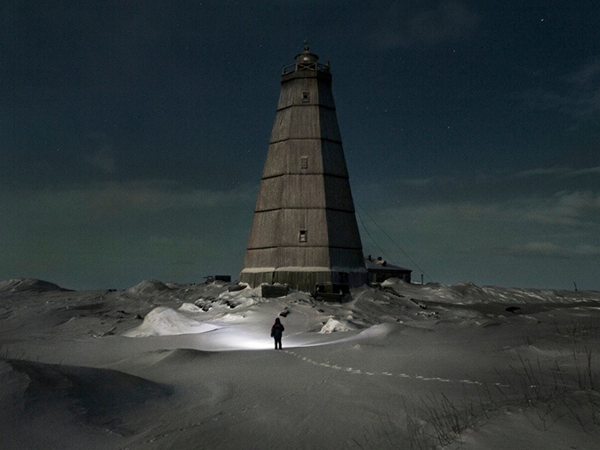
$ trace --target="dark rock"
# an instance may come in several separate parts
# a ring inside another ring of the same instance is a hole
[[[227,300],[223,303],[226,305],[230,308],[233,309],[238,306],[240,304],[232,300]]]
[[[247,286],[245,285],[234,285],[229,287],[228,288],[228,292],[232,292],[244,290]]]

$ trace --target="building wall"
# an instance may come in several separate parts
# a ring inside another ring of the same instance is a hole
[[[240,281],[255,287],[265,283],[270,284],[277,283],[289,285],[291,288],[315,294],[317,285],[326,285],[330,283],[340,283],[341,277],[340,272],[330,271],[291,271],[255,272],[242,272],[240,276]],[[366,272],[344,272],[348,281],[350,286],[360,286],[367,283],[368,281]]]

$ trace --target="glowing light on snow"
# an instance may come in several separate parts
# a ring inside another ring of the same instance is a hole
[[[236,338],[235,341],[239,347],[246,349],[257,349],[255,350],[263,349],[267,349],[274,348],[274,344],[271,339],[268,340],[256,338],[251,338],[247,337],[241,338]]]
[[[261,350],[270,349],[274,347],[273,341],[267,334],[266,338],[264,331],[260,333],[253,333],[246,331],[241,331],[235,327],[227,327],[208,333],[198,335],[198,344],[204,349],[215,351],[240,350]]]
[[[193,311],[187,311],[193,305],[189,304],[177,311],[166,307],[157,307],[148,314],[141,325],[123,334],[128,337],[158,337],[181,336],[187,342],[193,342],[192,346],[197,349],[208,351],[261,350],[274,349],[274,341],[269,336],[268,332],[270,325],[265,326],[262,321],[249,323],[243,321],[236,323],[246,316],[241,317],[231,314],[225,314],[215,321],[201,321],[196,318],[198,314]],[[306,329],[291,328],[289,334],[283,336],[283,348],[290,348],[309,347],[335,344],[386,334],[386,327],[382,325],[374,326],[360,332],[351,330],[339,321],[329,320],[320,333],[311,332]],[[193,318],[183,314],[184,312],[194,314]]]
[[[258,350],[274,349],[274,344],[273,339],[265,335],[264,330],[254,332],[247,330],[242,331],[237,327],[228,327],[216,330],[209,333],[204,333],[198,336],[197,345],[203,349],[213,351]],[[331,334],[325,335],[313,333],[301,335],[292,335],[283,337],[283,348],[294,348],[311,347],[336,344],[384,335],[389,331],[387,325],[377,325],[364,330],[357,334],[353,334],[349,336],[345,333],[340,333],[339,339],[331,339]]]

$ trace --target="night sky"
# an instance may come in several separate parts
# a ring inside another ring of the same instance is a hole
[[[201,282],[206,275],[231,274],[235,279],[240,272],[276,106],[282,66],[292,62],[306,38],[322,62],[331,61],[335,101],[365,252],[414,270],[413,278],[449,283],[464,281],[507,286],[563,288],[600,289],[600,2],[594,1],[248,1],[32,1],[0,0],[0,279],[26,277],[46,279],[71,288],[122,288],[146,279],[179,282]]]

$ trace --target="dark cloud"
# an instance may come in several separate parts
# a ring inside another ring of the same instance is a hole
[[[584,175],[600,175],[600,166],[598,167],[591,167],[579,169],[575,169],[567,167],[538,168],[518,172],[514,176],[518,178],[539,177],[545,176],[556,177],[576,177]]]
[[[523,220],[534,221],[542,224],[555,225],[563,225],[576,227],[583,226],[600,226],[600,192],[586,191],[562,191],[544,199],[535,197],[526,201],[523,210]]]
[[[109,147],[103,147],[94,154],[89,160],[89,162],[92,166],[97,168],[106,173],[113,173],[117,171],[117,167],[115,159],[113,155],[113,150]]]
[[[527,89],[517,97],[523,100],[529,109],[538,111],[559,110],[579,120],[588,119],[593,115],[600,112],[600,57],[596,57],[591,61],[578,67],[566,76],[557,76],[552,86],[543,86]]]
[[[414,204],[396,208],[385,208],[392,215],[405,214],[412,217],[419,216],[425,221],[438,220],[442,223],[452,221],[500,222],[514,229],[515,238],[519,238],[519,226],[569,227],[574,235],[579,235],[579,228],[593,227],[597,233],[600,229],[600,192],[586,191],[561,191],[553,194],[524,196],[504,200],[493,197],[477,200],[464,200],[441,202],[435,202],[427,204]]]
[[[585,86],[589,86],[597,84],[598,80],[600,77],[600,57],[592,59],[589,63],[583,65],[578,68],[571,74],[566,77],[567,81],[571,82],[578,85]]]
[[[509,246],[511,247],[493,249],[500,254],[518,257],[562,258],[568,259],[575,258],[597,257],[600,256],[600,247],[589,244],[581,244],[574,246],[563,246],[549,242],[529,242],[524,244]]]
[[[149,214],[159,214],[166,211],[181,210],[194,210],[219,207],[232,207],[252,200],[256,190],[251,186],[238,186],[225,190],[192,189],[183,187],[177,182],[162,180],[146,180],[125,182],[113,181],[96,183],[63,189],[20,190],[11,192],[6,196],[0,196],[7,203],[12,202],[11,209],[28,211],[32,217],[42,217],[48,213],[57,221],[61,216],[68,223],[84,223],[105,219],[122,218],[130,215]]]
[[[381,29],[376,34],[376,39],[379,45],[389,48],[406,47],[418,45],[431,45],[450,40],[455,40],[468,35],[477,25],[480,19],[478,14],[467,8],[463,3],[454,1],[445,1],[432,3],[426,2],[403,2],[395,1],[385,13]]]
[[[64,189],[48,189],[0,191],[0,234],[5,237],[0,242],[0,271],[6,278],[23,276],[51,279],[72,287],[126,287],[143,279],[154,278],[176,281],[199,281],[205,275],[215,272],[230,273],[235,277],[241,266],[256,190],[246,186],[224,191],[188,189],[173,182],[147,180],[135,182],[105,182]]]

